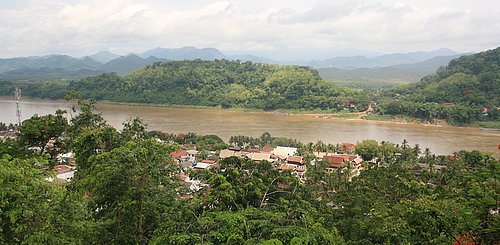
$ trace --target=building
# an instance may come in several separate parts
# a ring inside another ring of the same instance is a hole
[[[347,164],[346,164],[349,160],[349,156],[347,155],[331,155],[327,156],[324,156],[323,159],[324,162],[328,163],[327,169],[332,169],[343,168],[347,166]]]
[[[275,159],[272,159],[271,157],[271,153],[254,153],[256,152],[247,154],[247,158],[248,158],[254,161],[259,162],[263,161],[274,162]]]
[[[271,153],[279,157],[279,158],[284,160],[285,159],[289,156],[293,156],[297,154],[298,153],[297,149],[298,148],[277,146],[274,150],[271,151]]]
[[[67,165],[58,165],[54,166],[54,169],[57,174],[56,177],[59,179],[69,182],[73,178],[76,171],[77,171],[75,167]]]

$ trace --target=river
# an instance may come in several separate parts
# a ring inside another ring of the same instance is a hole
[[[232,111],[217,109],[174,108],[166,107],[121,105],[111,104],[98,104],[97,108],[111,125],[117,128],[121,128],[121,123],[135,117],[140,117],[147,123],[150,130],[159,130],[172,133],[185,132],[195,132],[201,134],[215,134],[227,141],[232,135],[244,135],[256,137],[267,131],[273,135],[294,138],[303,142],[315,142],[319,140],[328,143],[356,142],[363,139],[371,139],[400,143],[405,139],[412,145],[419,144],[422,149],[429,147],[434,154],[450,154],[459,150],[479,150],[494,153],[496,157],[500,156],[497,146],[500,142],[500,131],[482,131],[477,128],[472,128],[441,126],[436,126],[357,120],[322,118],[298,115],[276,115],[271,113]],[[62,101],[30,100],[19,103],[23,120],[28,118],[35,114],[43,115],[53,113],[58,109],[68,109],[68,104]],[[17,121],[15,100],[3,99],[0,102],[0,122],[13,123]]]

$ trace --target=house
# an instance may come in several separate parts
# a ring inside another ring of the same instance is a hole
[[[241,147],[233,146],[228,148],[230,149],[228,150],[235,151],[240,151],[243,149]]]
[[[276,165],[275,169],[281,171],[288,171],[286,170],[294,171],[296,167],[294,166],[288,165],[286,164],[282,164],[277,166]]]
[[[247,154],[247,158],[248,158],[252,160],[257,162],[266,161],[272,162],[276,159],[272,159],[271,157],[271,153],[254,153],[256,152]]]
[[[363,159],[358,155],[349,155],[349,160],[352,166],[359,166],[362,161],[363,163]]]
[[[73,178],[76,171],[77,171],[76,168],[68,165],[58,165],[54,166],[54,169],[57,174],[56,177],[59,179],[69,182]]]
[[[211,168],[213,168],[214,164],[209,163],[205,162],[194,162],[192,168],[196,170],[203,170]]]
[[[351,153],[355,151],[356,145],[351,143],[341,143],[342,147],[344,152],[349,153]]]
[[[242,157],[246,157],[249,153],[244,151],[238,151],[234,153],[235,156]]]
[[[207,185],[198,180],[192,179],[186,174],[182,172],[179,175],[181,182],[188,188],[193,192],[196,192],[207,186]],[[180,198],[182,199],[182,195]]]
[[[202,163],[208,164],[212,164],[212,165],[216,163],[216,161],[214,160],[204,159],[206,160],[202,160]]]
[[[302,156],[289,156],[286,161],[287,161],[288,166],[289,165],[293,165],[298,166],[304,165],[303,158]]]
[[[267,145],[264,145],[262,149],[262,152],[271,153],[275,148],[275,147]]]
[[[220,151],[219,156],[220,159],[224,159],[232,156],[235,156],[235,152],[231,150],[227,149],[224,149]]]
[[[189,154],[185,151],[181,151],[183,150],[179,151],[175,151],[170,153],[170,157],[171,156],[175,159],[181,159],[181,157],[187,157],[188,155]]]
[[[277,156],[281,159],[285,160],[288,156],[293,156],[297,154],[297,149],[298,148],[277,146],[271,153]]]
[[[328,163],[328,167],[329,169],[336,168],[342,168],[346,167],[346,163],[349,162],[349,155],[331,155],[329,156],[325,156],[323,157],[323,161]]]
[[[198,151],[196,150],[188,150],[186,151],[189,157],[191,158],[195,158],[195,157],[198,153]]]

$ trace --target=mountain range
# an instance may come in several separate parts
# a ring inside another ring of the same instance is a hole
[[[334,57],[330,59],[309,61],[277,61],[262,57],[250,55],[226,55],[217,49],[213,48],[198,48],[190,46],[180,48],[155,48],[139,54],[131,54],[123,56],[107,51],[103,51],[90,55],[78,58],[65,55],[53,55],[0,59],[0,79],[16,80],[21,79],[38,80],[60,78],[79,78],[106,72],[116,72],[120,74],[126,74],[156,62],[172,60],[192,60],[196,59],[207,60],[223,59],[249,61],[256,63],[281,64],[288,64],[306,66],[317,68],[325,79],[344,79],[349,78],[358,79],[363,77],[348,75],[351,74],[366,74],[370,76],[379,73],[387,73],[390,77],[393,72],[386,71],[404,72],[414,74],[417,78],[434,71],[440,66],[445,65],[453,58],[457,57],[458,53],[448,49],[442,49],[426,52],[416,52],[404,54],[390,54],[372,57],[359,56],[341,57]],[[409,76],[404,75],[405,79]]]

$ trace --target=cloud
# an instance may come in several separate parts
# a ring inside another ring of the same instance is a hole
[[[242,0],[234,1],[186,0],[181,2],[152,0],[143,1],[133,0],[90,0],[52,1],[30,0],[21,6],[0,8],[0,47],[0,57],[61,53],[83,55],[106,49],[124,54],[130,52],[140,52],[155,47],[179,47],[189,45],[201,47],[215,47],[225,51],[236,51],[275,55],[271,58],[293,58],[293,53],[301,54],[294,58],[317,58],[304,56],[308,53],[316,55],[322,53],[326,55],[343,50],[375,50],[387,52],[426,50],[448,47],[460,51],[477,51],[498,46],[500,38],[500,9],[493,0],[462,1],[454,0],[433,1],[427,0],[390,1],[386,0],[286,1]]]

